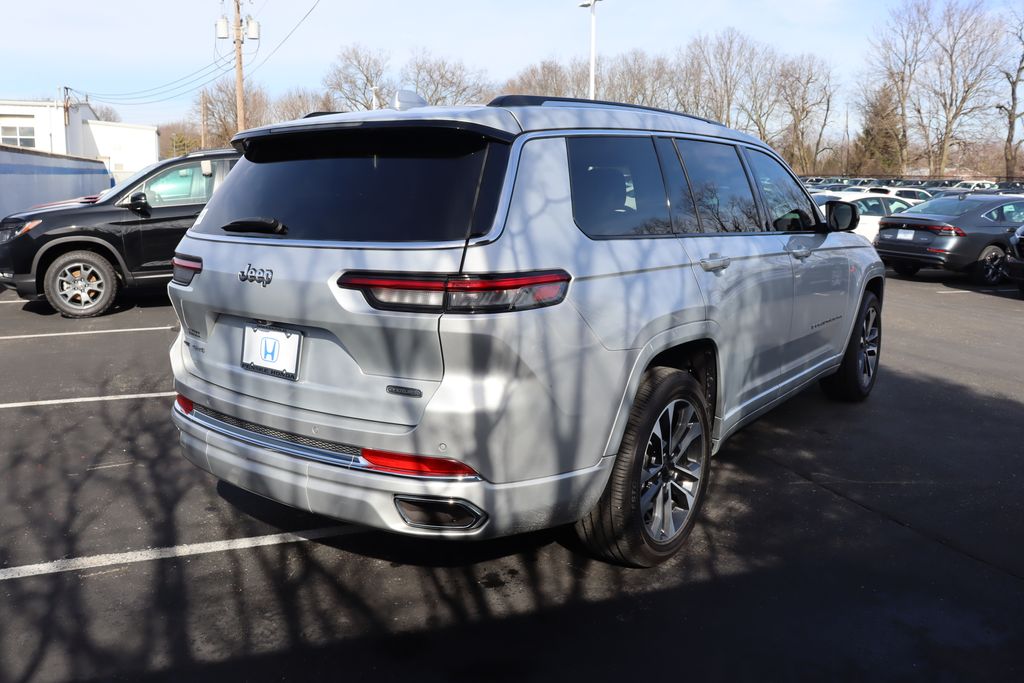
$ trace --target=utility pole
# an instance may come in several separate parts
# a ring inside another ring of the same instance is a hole
[[[236,83],[235,87],[236,93],[236,118],[238,131],[245,129],[244,90],[244,82],[242,56],[242,46],[243,40],[241,14],[241,0],[234,0],[234,25],[235,67]]]
[[[233,32],[230,36],[234,44],[235,66],[236,119],[237,129],[242,130],[246,127],[244,97],[244,82],[242,46],[245,40],[259,40],[259,23],[248,15],[243,23],[241,12],[242,0],[232,0],[234,8],[234,16],[232,26]],[[228,19],[222,14],[215,25],[217,39],[229,39]]]
[[[201,142],[200,149],[207,149],[207,95],[205,87],[201,92],[201,101],[200,105],[201,109]]]

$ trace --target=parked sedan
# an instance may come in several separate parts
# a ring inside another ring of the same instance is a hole
[[[1003,262],[1010,249],[1010,237],[1024,222],[1024,196],[961,194],[954,196],[936,198],[915,206],[910,211],[882,219],[875,245],[879,255],[901,275],[912,276],[922,267],[933,267],[970,273],[977,283],[991,286],[999,283],[1004,276]]]

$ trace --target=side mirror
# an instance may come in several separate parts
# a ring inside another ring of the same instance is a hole
[[[859,213],[857,207],[852,203],[836,200],[831,200],[826,203],[826,214],[827,224],[830,231],[852,231],[859,225]]]
[[[138,211],[141,210],[148,209],[149,205],[146,194],[145,192],[136,192],[131,194],[127,205],[129,209]]]

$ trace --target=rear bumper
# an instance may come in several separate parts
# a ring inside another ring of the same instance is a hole
[[[614,459],[605,456],[593,467],[554,476],[496,485],[481,479],[442,480],[368,472],[340,464],[332,464],[290,453],[273,439],[260,440],[260,435],[253,433],[241,435],[198,416],[187,416],[175,405],[172,412],[184,454],[192,463],[220,479],[283,504],[322,515],[383,530],[421,536],[481,539],[532,531],[573,522],[587,512],[599,499]],[[482,514],[478,522],[467,528],[425,528],[411,525],[398,510],[395,497],[464,502]]]
[[[950,252],[940,254],[921,252],[898,251],[876,246],[876,250],[883,262],[889,265],[896,262],[904,262],[917,264],[924,267],[931,267],[957,271],[966,269],[975,262],[972,257]]]

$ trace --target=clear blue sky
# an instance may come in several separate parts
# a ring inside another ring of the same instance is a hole
[[[231,13],[231,3],[214,0],[181,0],[171,3],[142,0],[95,0],[91,2],[39,0],[32,2],[5,2],[0,60],[5,65],[0,83],[0,98],[53,98],[62,84],[97,93],[123,93],[149,89],[179,78],[214,62],[216,47],[227,57],[230,42],[214,40],[214,23],[218,16]],[[494,81],[504,79],[528,64],[546,57],[567,58],[589,54],[589,11],[577,7],[578,0],[322,0],[309,17],[267,62],[251,75],[276,95],[294,86],[317,87],[340,46],[355,42],[392,52],[394,65],[400,65],[419,46],[485,70]],[[871,33],[886,21],[887,10],[898,0],[780,0],[603,0],[598,6],[598,52],[608,55],[636,48],[670,54],[697,34],[712,33],[731,26],[786,53],[815,52],[831,62],[844,85],[849,85],[863,70]],[[243,11],[260,20],[263,35],[252,64],[259,64],[313,4],[313,0],[246,0]],[[117,106],[125,122],[158,123],[183,117],[190,110],[193,92],[171,100],[142,106]]]

